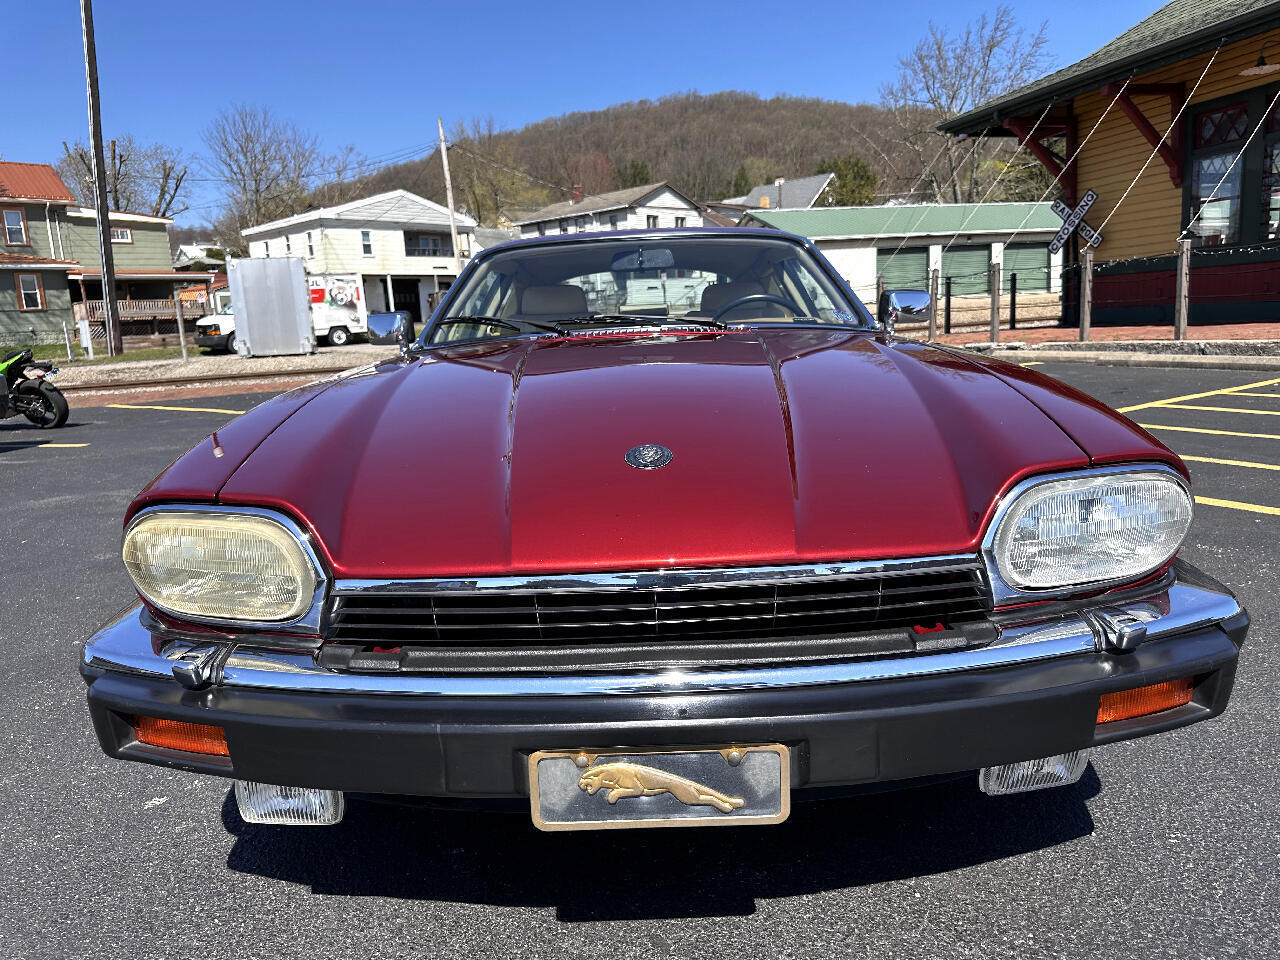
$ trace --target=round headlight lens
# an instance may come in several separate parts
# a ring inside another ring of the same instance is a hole
[[[999,524],[994,539],[994,557],[1000,574],[1008,584],[1018,589],[1037,590],[1135,578],[1158,568],[1175,554],[1191,524],[1192,502],[1186,488],[1169,474],[1154,472],[1110,473],[1047,481],[1028,488],[1012,503]]]
[[[309,610],[318,581],[313,567],[296,537],[282,525],[268,518],[248,514],[160,511],[142,515],[129,526],[123,544],[123,560],[140,593],[156,606],[176,614],[216,619],[252,621],[290,621]]]

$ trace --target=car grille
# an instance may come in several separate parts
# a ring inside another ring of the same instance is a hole
[[[436,652],[437,658],[458,653],[471,662],[482,649],[500,655],[540,650],[560,659],[573,650],[585,655],[606,648],[624,659],[630,653],[645,661],[667,649],[683,662],[699,659],[699,648],[731,643],[739,660],[757,643],[762,650],[784,641],[795,654],[800,640],[818,644],[830,655],[857,655],[848,642],[855,635],[877,636],[870,653],[902,653],[900,640],[885,648],[884,636],[911,635],[913,626],[935,631],[981,620],[991,604],[977,559],[904,572],[885,572],[689,586],[426,592],[338,591],[330,610],[329,643],[368,654],[381,652],[404,667],[406,650]]]

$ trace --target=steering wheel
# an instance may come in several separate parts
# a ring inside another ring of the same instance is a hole
[[[804,311],[789,300],[780,296],[764,293],[754,293],[739,297],[725,304],[713,316],[713,321],[720,321],[721,317],[733,310],[750,303],[762,303],[769,302],[778,304],[789,310],[795,316],[803,315]]]

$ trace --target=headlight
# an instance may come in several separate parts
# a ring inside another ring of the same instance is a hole
[[[158,607],[176,614],[215,619],[254,621],[292,621],[305,614],[312,605],[318,581],[315,569],[297,536],[278,521],[250,514],[165,510],[139,515],[125,532],[123,560],[141,595]]]
[[[1169,471],[1106,472],[1032,482],[1003,509],[990,548],[999,574],[1009,586],[1019,590],[1042,590],[1135,578],[1159,568],[1175,554],[1189,528],[1192,516],[1192,500],[1184,485]]]

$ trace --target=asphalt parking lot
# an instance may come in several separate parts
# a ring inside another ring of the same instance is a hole
[[[1255,618],[1228,713],[1213,722],[1101,749],[1076,787],[1004,798],[985,798],[970,781],[798,807],[785,825],[760,829],[553,835],[536,833],[522,814],[415,810],[354,803],[338,828],[294,829],[243,825],[223,780],[106,760],[92,738],[76,666],[84,638],[134,596],[118,557],[119,519],[133,494],[180,452],[268,394],[140,401],[132,406],[76,408],[62,431],[39,432],[13,420],[0,422],[0,489],[6,492],[0,611],[0,953],[5,957],[583,956],[810,957],[1273,957],[1280,954],[1280,725],[1276,708],[1280,670],[1280,379],[1249,372],[1043,364],[1040,368],[1126,411],[1189,461],[1199,505],[1183,555],[1237,590]]]

